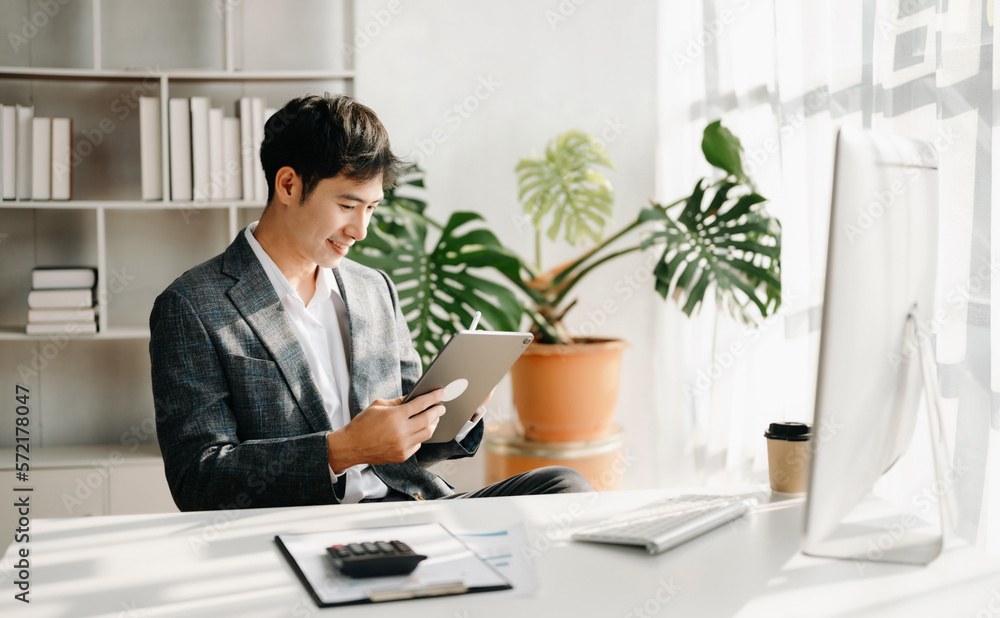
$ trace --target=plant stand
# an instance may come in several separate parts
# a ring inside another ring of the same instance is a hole
[[[587,442],[538,442],[527,440],[514,421],[488,427],[484,441],[486,456],[486,483],[490,484],[530,470],[546,466],[564,466],[575,470],[584,476],[597,491],[620,490],[623,477],[628,465],[623,452],[624,436],[621,427],[614,425],[607,437]]]

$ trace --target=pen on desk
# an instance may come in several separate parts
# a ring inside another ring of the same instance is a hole
[[[422,588],[377,589],[366,592],[368,599],[373,602],[380,602],[422,597],[428,597],[467,593],[469,588],[461,580],[453,582],[441,582],[428,585]]]
[[[474,331],[477,326],[481,316],[481,312],[477,311],[474,316],[473,320],[468,330],[469,331]]]

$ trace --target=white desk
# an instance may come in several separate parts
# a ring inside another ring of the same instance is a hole
[[[271,509],[244,511],[106,517],[32,521],[30,606],[17,602],[9,569],[19,545],[11,545],[4,556],[0,587],[0,616],[21,616],[313,616],[324,612],[364,616],[434,616],[452,618],[555,616],[763,616],[900,616],[969,617],[1000,609],[1000,559],[971,546],[953,549],[926,568],[881,564],[865,564],[809,558],[797,552],[802,513],[801,502],[773,503],[736,526],[728,525],[662,555],[651,558],[639,549],[569,542],[569,530],[667,494],[663,490],[596,494]],[[539,580],[538,592],[528,597],[488,593],[319,610],[273,542],[274,533],[433,522],[459,529],[503,528],[524,521]]]

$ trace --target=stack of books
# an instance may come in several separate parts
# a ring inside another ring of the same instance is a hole
[[[33,106],[13,105],[0,105],[0,196],[6,200],[70,200],[72,192],[72,168],[74,163],[72,153],[72,120],[68,118],[35,117]]]
[[[40,267],[32,270],[32,289],[28,295],[28,321],[26,329],[27,334],[92,334],[97,332],[97,327],[94,289],[96,282],[96,269],[87,267]]]
[[[263,140],[265,123],[277,110],[266,107],[265,99],[260,97],[242,97],[237,103],[238,118],[225,117],[221,107],[212,107],[209,97],[169,98],[166,117],[168,128],[169,178],[163,179],[161,116],[161,103],[159,97],[141,97],[139,102],[140,122],[140,147],[142,194],[143,200],[162,200],[167,192],[172,201],[214,201],[243,199],[264,202],[267,196],[267,184],[259,159],[259,150]]]

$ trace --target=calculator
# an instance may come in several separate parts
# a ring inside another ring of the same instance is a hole
[[[408,545],[398,540],[342,544],[328,547],[327,551],[335,565],[341,573],[350,577],[358,578],[410,574],[427,556],[415,553]]]

